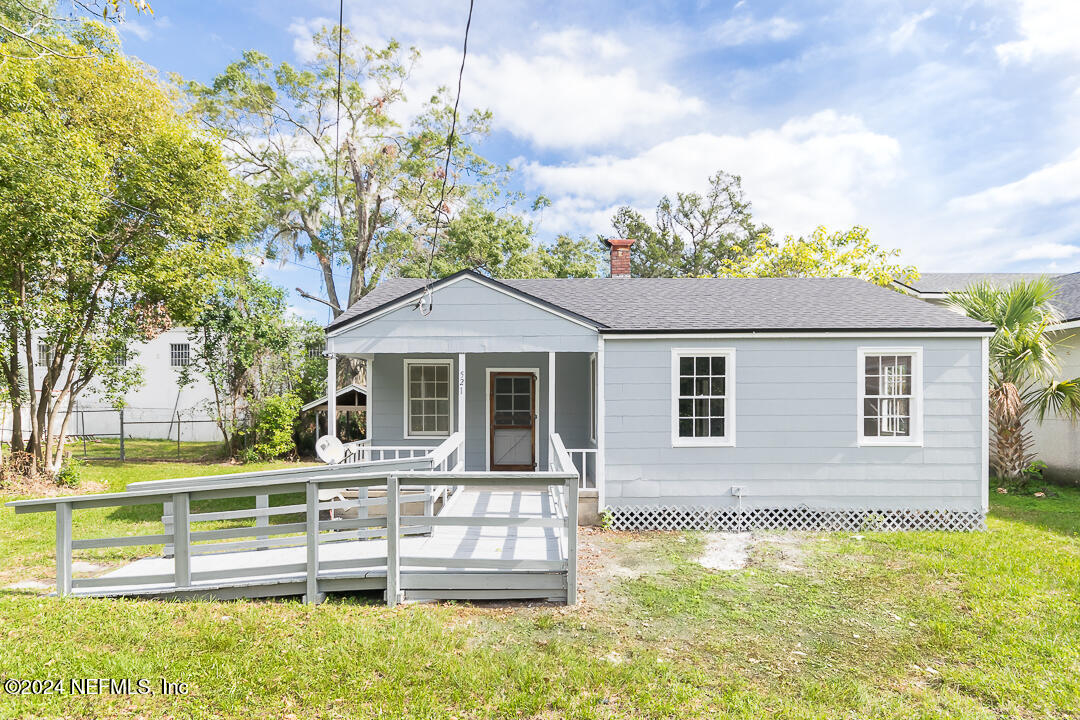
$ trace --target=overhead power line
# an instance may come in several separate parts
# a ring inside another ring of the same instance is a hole
[[[474,0],[470,0],[467,20],[464,35],[462,57],[460,66],[450,131],[447,137],[446,146],[446,156],[441,180],[439,202],[436,208],[435,222],[426,275],[425,292],[421,300],[419,309],[424,316],[431,312],[430,291],[434,256],[436,251],[441,218],[445,202],[446,185],[452,153],[462,87],[463,75],[468,49],[468,39],[474,7]]]

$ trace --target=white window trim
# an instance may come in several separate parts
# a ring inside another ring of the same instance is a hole
[[[728,347],[712,348],[672,348],[671,353],[671,439],[672,447],[734,447],[736,434],[736,362],[735,349]],[[679,420],[679,359],[686,356],[721,356],[726,358],[725,431],[724,437],[685,438],[679,436],[678,428]]]
[[[857,395],[856,429],[858,446],[884,446],[917,447],[923,446],[923,367],[921,347],[889,347],[861,346],[857,349],[857,365],[856,369]],[[865,437],[864,432],[865,368],[865,358],[877,355],[912,355],[911,435],[907,437]]]
[[[453,360],[449,358],[405,358],[403,364],[403,438],[408,439],[429,439],[435,437],[448,437],[454,432],[455,406],[455,399],[456,393],[450,389],[456,385],[452,381],[454,374]],[[449,403],[447,432],[410,432],[409,383],[409,370],[412,365],[446,365],[448,369],[448,399]]]
[[[598,395],[597,392],[597,379],[596,375],[597,357],[595,353],[591,353],[589,359],[589,378],[588,403],[589,407],[588,418],[588,436],[589,441],[595,444],[597,439],[597,416],[596,407]]]
[[[190,342],[170,342],[169,353],[170,367],[175,368],[181,368],[190,366],[192,363],[192,355],[190,346]],[[174,362],[175,356],[173,350],[174,347],[186,347],[186,363]]]

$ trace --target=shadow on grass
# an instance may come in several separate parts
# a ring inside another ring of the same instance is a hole
[[[1046,489],[1048,497],[1038,498],[1031,494],[1015,494],[1001,495],[991,491],[991,516],[1001,519],[1025,524],[1033,527],[1071,537],[1080,537],[1080,488],[1060,485],[1049,485]]]

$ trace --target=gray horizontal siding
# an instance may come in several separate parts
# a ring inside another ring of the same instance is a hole
[[[333,338],[333,351],[347,353],[479,353],[553,351],[566,352],[589,352],[597,349],[596,331],[466,278],[434,292],[432,312],[424,317],[410,304],[362,324],[349,328]]]
[[[487,466],[488,413],[487,374],[491,368],[538,368],[537,403],[539,414],[538,457],[542,467],[546,467],[548,443],[548,353],[499,353],[494,354],[470,354],[466,356],[466,408],[465,412],[466,470],[484,470]],[[436,445],[445,438],[404,439],[404,359],[450,359],[452,363],[452,378],[457,376],[457,354],[376,354],[372,365],[369,387],[371,394],[371,436],[375,445]],[[556,355],[556,401],[557,429],[568,448],[591,447],[588,437],[588,353],[564,353]],[[456,406],[452,425],[456,426]]]
[[[739,500],[730,494],[733,485],[743,487],[743,507],[809,506],[815,508],[937,508],[979,510],[982,478],[981,355],[980,338],[790,338],[732,339],[715,341],[658,339],[610,340],[606,343],[606,490],[608,505],[684,505],[735,506]],[[923,347],[923,445],[919,447],[857,446],[857,347]],[[734,347],[736,352],[736,447],[671,447],[671,348]]]

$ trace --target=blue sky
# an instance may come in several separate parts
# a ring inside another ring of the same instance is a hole
[[[542,235],[609,232],[611,211],[626,203],[650,213],[661,194],[702,187],[708,175],[719,168],[742,176],[757,217],[782,233],[805,234],[821,223],[835,230],[865,224],[879,243],[902,249],[904,259],[927,271],[1027,270],[1065,272],[1080,267],[1080,44],[1080,3],[1075,0],[964,0],[937,2],[838,0],[691,2],[532,2],[477,0],[461,104],[492,109],[496,131],[479,149],[490,159],[514,164],[516,186],[531,196],[543,192],[555,203],[535,220]],[[257,48],[277,60],[303,62],[311,32],[337,17],[337,3],[246,0],[188,2],[154,0],[155,16],[132,16],[122,28],[126,50],[161,70],[206,82],[245,49]],[[412,82],[414,99],[455,80],[467,1],[371,3],[345,0],[346,24],[373,45],[393,37],[423,52]],[[278,284],[318,290],[319,274],[294,265],[265,269]],[[326,319],[319,307],[296,298],[296,310],[313,319]]]

